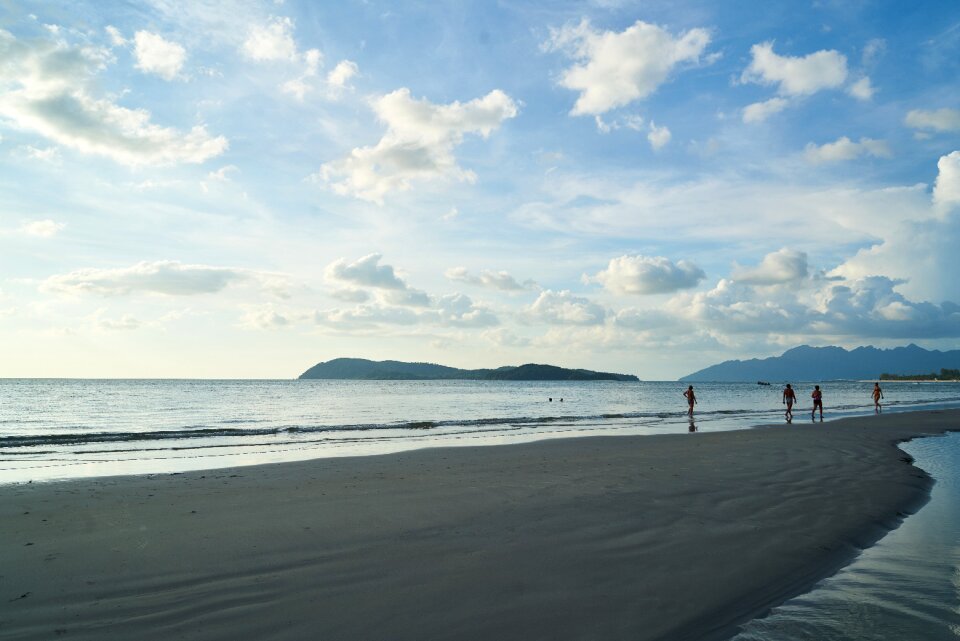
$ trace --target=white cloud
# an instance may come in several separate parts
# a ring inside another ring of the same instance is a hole
[[[513,332],[505,328],[497,328],[484,331],[480,334],[482,338],[497,347],[527,347],[530,343],[529,339],[517,335]]]
[[[654,150],[659,150],[671,141],[671,131],[665,126],[657,127],[652,120],[649,124],[649,132],[647,137],[650,144]]]
[[[355,285],[371,287],[382,289],[403,290],[407,289],[407,284],[396,275],[392,266],[378,264],[383,255],[374,252],[351,263],[342,258],[328,265],[325,270],[325,276],[330,280],[346,282]]]
[[[93,78],[109,61],[109,52],[87,47],[71,47],[61,42],[36,41],[22,42],[8,32],[0,31],[0,114],[17,127],[34,131],[55,142],[84,153],[102,155],[119,162],[132,165],[190,163],[199,163],[224,152],[229,144],[224,137],[211,137],[203,126],[196,126],[186,133],[152,123],[150,112],[122,107],[107,99],[100,99],[92,95]]]
[[[267,330],[280,329],[291,325],[291,319],[286,315],[277,311],[273,306],[269,304],[247,310],[240,319],[240,326],[251,329]]]
[[[892,152],[885,141],[866,138],[861,138],[859,142],[854,142],[845,136],[833,142],[818,146],[811,142],[805,147],[804,156],[808,162],[815,164],[852,160],[865,155],[882,158],[892,158]]]
[[[789,104],[787,100],[775,97],[763,102],[753,103],[744,108],[742,118],[744,123],[751,124],[765,121],[769,117],[784,110]]]
[[[53,164],[59,164],[61,161],[61,155],[59,149],[56,147],[49,147],[44,149],[40,149],[32,146],[25,146],[22,149],[26,156],[33,159]]]
[[[254,61],[295,61],[298,57],[296,44],[291,33],[295,25],[289,17],[274,17],[265,25],[251,27],[241,49],[245,55]]]
[[[955,151],[941,157],[938,162],[938,173],[933,192],[933,200],[935,205],[945,210],[960,205],[960,151]]]
[[[847,91],[852,96],[860,100],[866,101],[872,99],[876,92],[876,90],[872,85],[869,77],[863,77],[849,86]]]
[[[898,287],[906,296],[931,301],[951,300],[960,302],[960,280],[949,266],[956,262],[957,249],[960,245],[960,172],[960,152],[953,152],[940,158],[938,164],[939,171],[933,191],[932,201],[928,201],[925,208],[907,212],[907,216],[888,225],[874,225],[874,232],[881,240],[870,247],[861,249],[830,272],[831,276],[843,277],[849,280],[861,280],[876,275],[884,275],[901,283]]]
[[[526,310],[527,316],[531,319],[551,324],[570,325],[593,325],[603,323],[606,316],[606,309],[586,298],[576,296],[567,290],[557,292],[550,290],[544,290],[538,297]]]
[[[456,267],[446,270],[445,275],[449,280],[467,283],[474,285],[505,291],[519,291],[538,287],[535,282],[528,280],[522,284],[506,271],[497,271],[483,270],[477,275],[472,274],[464,267]]]
[[[378,297],[384,302],[390,305],[413,307],[429,307],[431,304],[431,300],[428,294],[423,291],[408,287],[405,289],[399,290],[389,289],[378,292]]]
[[[281,85],[281,90],[296,97],[301,102],[312,88],[311,79],[315,78],[322,63],[322,55],[320,51],[316,49],[310,49],[303,56],[305,65],[304,69],[300,76],[296,78],[286,82]]]
[[[385,196],[392,191],[410,189],[412,181],[445,178],[468,182],[475,181],[475,174],[458,166],[453,151],[467,133],[475,133],[485,138],[505,120],[517,115],[517,107],[513,100],[500,90],[494,90],[485,96],[466,103],[456,102],[440,105],[412,98],[408,89],[402,88],[377,99],[372,105],[379,118],[389,129],[376,146],[356,148],[345,158],[324,164],[314,179],[325,184],[335,192],[382,204]]]
[[[475,304],[468,296],[459,293],[439,297],[435,303],[439,314],[439,322],[444,325],[463,327],[488,327],[498,325],[499,321],[496,315],[484,306]]]
[[[359,73],[359,69],[357,64],[349,60],[342,60],[328,73],[327,78],[328,84],[334,87],[341,88],[347,87],[350,80]]]
[[[174,261],[164,261],[148,262],[144,261],[127,268],[103,269],[88,268],[49,277],[40,286],[42,291],[77,295],[90,294],[105,296],[117,296],[141,293],[150,293],[174,296],[216,293],[235,283],[250,281],[279,294],[285,281],[283,277],[249,270],[185,264]]]
[[[52,237],[66,227],[65,223],[56,222],[50,219],[31,221],[22,223],[20,227],[21,232],[31,236],[47,238]]]
[[[208,173],[207,178],[210,180],[221,182],[229,182],[231,174],[239,172],[239,168],[233,164],[224,166],[217,170]]]
[[[109,24],[105,29],[113,45],[122,47],[128,45],[129,41],[123,37],[122,33],[115,27]]]
[[[114,331],[134,330],[139,328],[143,324],[138,319],[129,314],[124,314],[119,319],[97,318],[96,323],[99,328]]]
[[[784,248],[766,255],[756,267],[735,266],[732,275],[732,279],[737,282],[758,285],[769,285],[787,283],[807,278],[808,272],[808,262],[807,253]]]
[[[783,96],[801,96],[810,95],[825,89],[833,89],[841,87],[847,79],[847,58],[835,50],[823,50],[800,57],[780,56],[773,51],[773,41],[751,46],[752,61],[740,78],[745,82],[753,82],[766,85],[777,85],[777,92]]]
[[[146,73],[153,73],[169,81],[173,80],[178,77],[186,59],[186,50],[179,44],[166,40],[162,36],[145,31],[137,31],[134,38],[134,54],[137,60],[136,67]]]
[[[639,255],[626,255],[610,260],[608,267],[587,280],[601,284],[608,290],[617,294],[661,294],[694,287],[707,276],[702,269],[688,261],[682,260],[675,263],[664,257],[651,257]]]
[[[706,29],[693,29],[676,36],[659,26],[639,21],[621,32],[595,30],[586,19],[577,24],[551,30],[551,37],[545,45],[546,49],[563,51],[576,63],[563,72],[559,82],[560,86],[581,92],[570,115],[597,115],[646,97],[655,91],[677,67],[685,63],[697,64],[710,41],[710,36]]]
[[[935,110],[923,110],[917,109],[909,111],[905,118],[905,124],[910,127],[916,129],[923,129],[941,132],[951,132],[960,131],[960,109],[942,108]]]
[[[346,288],[339,288],[334,290],[329,291],[328,294],[332,298],[346,302],[362,303],[368,301],[370,296],[366,291],[358,289]]]
[[[420,322],[420,318],[417,312],[405,307],[386,307],[378,305],[361,305],[351,309],[337,309],[318,311],[314,313],[314,321],[318,324],[347,330],[356,329],[380,325],[413,325]]]

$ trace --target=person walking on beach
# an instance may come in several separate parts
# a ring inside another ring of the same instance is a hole
[[[820,389],[819,385],[815,385],[815,388],[811,395],[813,402],[813,409],[811,413],[811,419],[814,419],[814,416],[818,409],[820,414],[820,421],[823,422],[823,416],[822,393]]]
[[[872,392],[872,396],[875,406],[875,413],[880,413],[882,410],[880,400],[884,398],[883,394],[878,382],[876,382],[874,388]]]
[[[788,383],[783,391],[783,402],[786,406],[785,419],[786,417],[787,422],[792,422],[793,415],[792,414],[792,407],[796,400],[796,395],[790,384]]]
[[[691,384],[683,394],[683,396],[687,399],[688,405],[688,415],[692,417],[694,410],[694,405],[697,403],[693,387]]]

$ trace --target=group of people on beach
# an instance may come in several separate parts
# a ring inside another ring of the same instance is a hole
[[[797,400],[797,396],[790,383],[787,383],[782,393],[782,403],[786,405],[785,418],[788,423],[792,422],[793,416],[793,407]],[[815,420],[818,410],[820,422],[823,422],[823,396],[819,385],[815,385],[811,395],[813,406],[810,419]],[[688,403],[688,416],[692,419],[694,411],[694,406],[697,402],[693,386],[691,384],[683,394]],[[875,413],[879,413],[883,410],[880,401],[884,397],[878,382],[874,386],[871,394],[874,402]]]

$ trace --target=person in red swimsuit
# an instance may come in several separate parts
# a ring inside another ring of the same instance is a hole
[[[688,409],[688,415],[692,417],[693,416],[694,406],[697,402],[695,397],[694,390],[692,385],[690,385],[687,390],[682,395],[687,399],[689,408]]]
[[[796,395],[790,384],[788,383],[783,391],[783,402],[786,406],[785,419],[786,417],[787,422],[792,422],[793,415],[792,414],[792,407],[796,400]]]
[[[815,388],[811,395],[813,402],[813,409],[811,413],[811,419],[814,419],[814,416],[818,409],[820,414],[820,421],[823,422],[823,416],[822,393],[820,389],[819,385],[815,385]]]
[[[872,392],[872,396],[875,406],[875,413],[880,413],[882,410],[880,400],[884,398],[879,383],[876,383]]]

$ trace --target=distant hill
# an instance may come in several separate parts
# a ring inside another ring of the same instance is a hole
[[[905,347],[889,349],[880,349],[869,346],[856,348],[850,351],[836,346],[820,347],[800,346],[784,352],[781,356],[762,359],[733,360],[714,365],[682,377],[680,381],[707,381],[730,382],[822,380],[852,379],[857,380],[878,379],[882,373],[906,375],[912,373],[938,371],[943,368],[960,368],[960,350],[947,351],[929,350],[911,344]]]
[[[467,370],[429,363],[416,363],[396,361],[375,361],[351,358],[339,358],[330,361],[318,363],[300,375],[298,379],[379,380],[504,380],[527,381],[549,380],[554,381],[584,381],[595,380],[638,381],[637,376],[601,372],[579,369],[568,369],[550,365],[530,364],[489,369]]]

